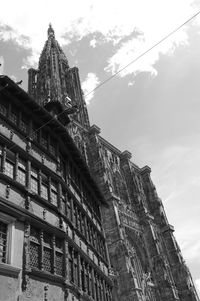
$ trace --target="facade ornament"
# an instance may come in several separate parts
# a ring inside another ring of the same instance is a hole
[[[13,139],[14,133],[11,129],[10,131],[10,139],[12,142]]]
[[[47,284],[45,285],[44,286],[44,301],[48,301],[48,293],[49,285]]]
[[[45,207],[43,210],[43,220],[46,220],[46,212],[47,214]]]
[[[29,154],[31,150],[31,141],[27,141],[26,148],[26,150]]]
[[[7,185],[6,188],[6,197],[8,200],[10,193],[10,185]]]

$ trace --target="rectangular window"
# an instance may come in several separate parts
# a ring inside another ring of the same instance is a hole
[[[41,135],[41,146],[46,149],[47,149],[48,145],[48,135],[44,132],[42,132]]]
[[[89,279],[88,286],[88,294],[93,296],[94,298],[93,284],[92,269],[90,266],[88,271],[89,275],[89,277],[88,281]]]
[[[74,283],[78,285],[78,253],[74,252]]]
[[[14,177],[14,163],[6,159],[5,166],[5,174],[13,179]]]
[[[31,190],[36,193],[38,194],[39,184],[39,178],[38,171],[33,168],[31,170]]]
[[[5,167],[5,174],[13,179],[14,177],[15,160],[15,153],[11,152],[13,151],[7,150],[6,156]]]
[[[57,275],[63,276],[64,268],[64,264],[63,247],[63,241],[60,239],[56,238],[55,243],[55,271]]]
[[[71,200],[72,202],[71,197],[70,199],[67,195],[67,216],[70,221],[72,221],[72,213]]]
[[[80,272],[81,270],[81,289],[84,291],[86,291],[85,284],[85,265],[83,260],[81,258]]]
[[[30,264],[31,268],[34,268],[39,269],[40,267],[40,234],[39,230],[32,227],[31,226],[30,237]]]
[[[47,200],[48,200],[48,177],[44,174],[42,174],[41,177],[41,197]]]
[[[18,123],[18,110],[15,108],[11,107],[11,110],[9,115],[9,119],[13,124],[17,125]]]
[[[15,219],[9,215],[0,212],[0,265],[1,263],[8,264],[13,264],[12,260],[11,251],[14,247],[13,247],[14,227],[14,223]]]
[[[74,278],[73,275],[73,264],[72,253],[73,251],[71,247],[69,247],[68,261],[69,275],[69,279],[72,283]]]
[[[0,105],[0,114],[1,114],[6,117],[7,116],[8,108],[8,104],[4,101],[1,100]]]
[[[28,134],[29,124],[28,118],[27,117],[22,115],[20,122],[20,126],[19,127],[22,132],[26,134]]]
[[[67,213],[66,202],[66,198],[65,195],[66,197],[66,192],[64,191],[62,191],[61,200],[61,210],[62,214],[66,215]]]
[[[56,156],[56,144],[55,140],[51,138],[50,141],[49,148],[49,152],[54,156]]]
[[[8,225],[5,223],[1,221],[0,222],[0,262],[5,263],[7,262],[7,237]]]
[[[61,175],[64,180],[66,180],[66,166],[65,161],[61,156],[60,161],[60,167]]]
[[[40,126],[33,123],[32,126],[31,134],[31,138],[34,140],[32,141],[39,142],[39,132],[41,131],[38,130]]]
[[[63,253],[64,245],[64,240],[59,238],[55,237],[55,246],[53,243],[53,236],[48,234],[49,233],[43,232],[42,238],[44,239],[40,240],[40,231],[42,231],[31,226],[30,237],[30,264],[31,268],[35,268],[40,270],[42,266],[44,271],[50,273],[54,274],[54,266],[55,268],[55,274],[62,276],[64,275],[64,257]],[[53,253],[55,254],[55,258],[53,260]]]
[[[26,184],[26,164],[23,160],[19,159],[18,164],[17,179],[17,181],[21,183],[21,184],[25,186]]]
[[[58,205],[58,190],[57,183],[53,182],[52,180],[51,182],[51,203],[56,206]]]
[[[53,258],[52,245],[52,241],[51,236],[50,236],[46,233],[44,233],[43,238],[44,247],[43,250],[43,265],[44,271],[46,271],[52,273]]]

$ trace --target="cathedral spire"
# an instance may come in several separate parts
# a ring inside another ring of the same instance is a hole
[[[51,23],[49,23],[49,27],[47,32],[48,34],[48,38],[51,37],[55,38],[55,33],[52,27]]]
[[[53,105],[51,104],[56,102],[63,107],[64,111],[66,108],[70,109],[69,112],[74,113],[74,108],[78,108],[79,110],[72,118],[80,123],[83,127],[89,127],[89,121],[88,114],[86,106],[81,87],[78,69],[77,67],[71,68],[69,66],[68,61],[66,56],[59,44],[55,38],[55,33],[53,28],[50,23],[47,32],[48,37],[40,56],[38,68],[37,70],[33,69],[29,69],[29,84],[28,91],[36,100],[41,106],[45,106],[51,102],[50,108]]]

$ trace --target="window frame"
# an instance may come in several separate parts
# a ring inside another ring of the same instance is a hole
[[[3,265],[13,265],[13,260],[14,250],[13,245],[14,239],[14,235],[15,223],[16,219],[4,213],[0,212],[0,221],[5,224],[7,224],[7,233],[6,254],[6,262],[0,262],[0,267],[3,263]]]

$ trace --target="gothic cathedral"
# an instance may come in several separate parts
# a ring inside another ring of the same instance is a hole
[[[103,138],[97,125],[90,125],[87,109],[80,83],[78,68],[69,66],[66,56],[55,38],[54,31],[50,24],[48,31],[48,37],[40,56],[38,69],[29,69],[28,95],[6,76],[0,78],[0,127],[1,167],[0,178],[3,194],[0,199],[1,210],[0,217],[0,268],[1,289],[10,275],[17,280],[11,291],[13,298],[5,294],[2,300],[70,301],[74,300],[109,301],[199,301],[191,276],[173,234],[174,228],[168,222],[162,202],[151,179],[151,169],[147,165],[140,169],[131,159],[131,153],[126,150],[122,152]],[[17,264],[8,266],[17,255],[12,255],[12,247],[6,249],[7,239],[11,245],[17,243],[11,239],[11,231],[16,231],[19,238],[18,254],[22,254]],[[21,112],[20,103],[23,103],[24,112]],[[30,120],[30,113],[34,117]],[[30,138],[26,138],[30,132]]]

